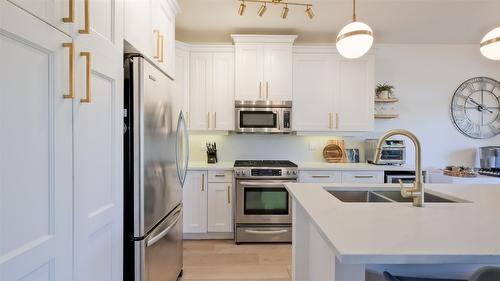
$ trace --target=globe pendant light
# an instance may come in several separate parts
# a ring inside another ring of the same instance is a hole
[[[489,59],[494,60],[500,60],[500,26],[499,26],[489,32],[485,35],[481,41],[480,46],[480,50],[483,55],[484,56]]]
[[[373,43],[373,31],[367,24],[360,22],[356,21],[356,4],[355,0],[353,0],[353,21],[341,29],[337,37],[336,42],[337,49],[342,56],[346,58],[353,59],[361,57],[369,51]]]

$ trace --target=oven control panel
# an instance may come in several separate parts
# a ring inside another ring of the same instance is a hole
[[[235,177],[238,178],[277,178],[296,179],[298,173],[296,168],[235,168]]]

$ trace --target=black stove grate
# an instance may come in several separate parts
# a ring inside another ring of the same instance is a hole
[[[489,176],[496,177],[500,177],[500,168],[481,168],[478,172],[480,173],[478,174]]]
[[[234,166],[235,167],[296,167],[298,166],[294,163],[288,160],[236,160]]]

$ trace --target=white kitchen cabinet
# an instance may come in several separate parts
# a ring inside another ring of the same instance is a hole
[[[337,90],[333,82],[334,77],[338,77],[338,64],[336,64],[336,58],[334,54],[328,54],[316,53],[314,54],[294,54],[293,70],[293,129],[297,131],[328,131],[334,129],[333,118],[333,113],[334,99]]]
[[[234,53],[229,51],[221,52],[215,52],[203,50],[199,52],[191,52],[190,61],[190,95],[189,99],[190,103],[190,126],[191,130],[217,130],[226,131],[234,129]]]
[[[207,187],[207,171],[188,171],[183,188],[183,233],[207,233],[207,204],[208,200]]]
[[[176,90],[180,92],[183,100],[182,103],[183,106],[182,109],[187,122],[188,130],[190,127],[190,112],[189,108],[190,100],[189,101],[190,93],[190,81],[189,77],[190,73],[190,55],[188,47],[184,43],[177,42],[175,54],[176,58],[175,61],[176,67],[175,65],[176,75],[175,84],[177,88]]]
[[[69,62],[68,49],[63,47],[63,43],[71,43],[73,39],[9,2],[0,0],[0,121],[0,215],[1,242],[0,251],[0,280],[50,280],[72,280],[72,261],[73,155],[72,133],[73,129],[72,119],[73,107],[71,99],[64,99],[63,95],[70,93],[68,77]]]
[[[339,64],[339,77],[338,81],[339,85],[338,93],[334,102],[335,103],[336,121],[336,128],[340,131],[369,131],[374,129],[374,88],[375,84],[374,77],[374,55],[365,55],[364,57],[354,60],[340,59]]]
[[[299,182],[302,183],[341,183],[342,179],[342,175],[340,171],[318,170],[305,170],[299,172]]]
[[[146,56],[173,79],[175,78],[175,17],[181,11],[176,0],[124,0],[124,13],[127,20],[124,27],[124,38],[130,45],[131,51],[136,51]]]
[[[235,45],[235,100],[292,100],[292,46],[296,36],[269,36],[247,35],[232,35]]]
[[[122,280],[123,202],[123,167],[123,45],[123,2],[112,0],[89,1],[88,32],[80,34],[75,38],[76,92],[73,101],[74,147],[74,280],[104,280],[115,281]]]
[[[342,183],[384,183],[384,171],[342,171]]]
[[[332,131],[348,132],[353,131],[369,131],[374,129],[374,108],[373,104],[374,98],[374,55],[367,55],[362,58],[354,60],[343,59],[332,51],[322,49],[314,50],[308,49],[307,51],[297,48],[294,58],[293,90],[294,130],[299,131],[327,132]]]
[[[232,232],[233,227],[232,218],[233,201],[232,182],[228,182],[224,183],[208,183],[208,232]]]

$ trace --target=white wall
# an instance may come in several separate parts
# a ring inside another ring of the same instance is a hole
[[[477,45],[379,45],[375,47],[376,58],[376,81],[392,83],[396,88],[395,94],[401,101],[395,106],[401,116],[396,120],[376,120],[375,131],[346,139],[346,148],[360,148],[362,139],[379,137],[384,131],[395,128],[403,128],[414,132],[422,141],[424,168],[442,168],[449,164],[473,166],[476,148],[488,145],[500,145],[500,136],[486,140],[476,140],[462,135],[452,124],[449,113],[452,95],[458,86],[467,79],[478,76],[488,76],[500,81],[500,62],[490,61],[481,56]],[[259,159],[288,159],[298,161],[322,161],[321,149],[331,137],[323,136],[298,136],[246,135],[213,136],[191,135],[191,160],[205,160],[205,154],[200,149],[200,144],[206,141],[217,141],[220,161],[248,158]],[[407,140],[408,154],[408,164],[413,162],[413,147]],[[310,151],[310,143],[320,146],[318,150]]]

